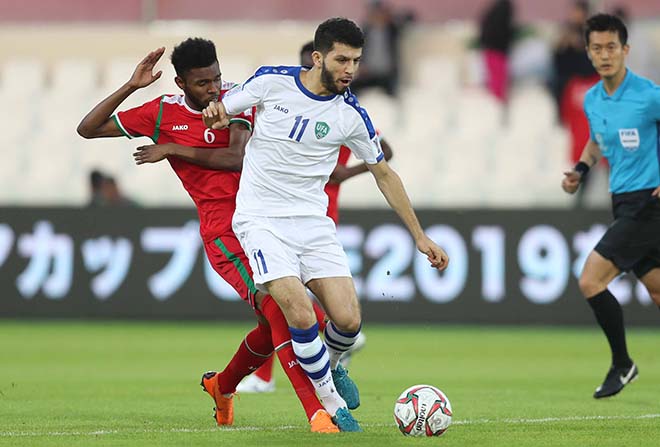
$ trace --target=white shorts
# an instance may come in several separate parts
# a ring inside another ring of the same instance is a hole
[[[260,290],[266,292],[264,284],[275,279],[291,276],[297,277],[305,284],[313,279],[332,277],[351,277],[348,260],[337,237],[334,222],[326,216],[267,217],[243,215],[235,212],[232,223],[233,230],[249,260],[250,266],[253,272],[253,281]]]

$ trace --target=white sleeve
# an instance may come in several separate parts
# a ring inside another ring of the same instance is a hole
[[[264,91],[264,76],[259,76],[256,74],[241,85],[235,87],[230,90],[223,96],[222,101],[228,115],[237,115],[259,104],[263,101]]]
[[[353,121],[351,129],[347,137],[345,144],[357,158],[368,164],[375,164],[384,159],[384,155],[381,149],[380,139],[372,124],[365,110],[360,108],[358,113]]]

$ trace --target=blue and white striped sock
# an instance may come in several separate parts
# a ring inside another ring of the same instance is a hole
[[[336,369],[338,363],[343,354],[352,348],[360,333],[361,327],[355,332],[340,332],[331,320],[326,326],[324,333],[325,341],[328,351],[330,362],[330,367],[332,370]]]
[[[318,334],[318,323],[316,323],[308,329],[300,329],[289,327],[292,339],[292,347],[300,365],[315,386],[319,398],[326,409],[333,416],[338,409],[346,406],[345,402],[336,391],[330,369],[330,363],[328,353],[325,345]]]

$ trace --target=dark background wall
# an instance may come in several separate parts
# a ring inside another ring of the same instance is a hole
[[[593,318],[577,288],[576,277],[584,260],[610,221],[607,212],[536,210],[481,211],[425,210],[418,214],[430,236],[446,249],[451,258],[450,268],[441,274],[429,267],[424,256],[416,252],[412,239],[393,213],[384,210],[345,211],[338,232],[350,260],[366,321],[401,322],[592,324]],[[209,268],[203,252],[194,211],[185,209],[82,210],[78,209],[0,208],[0,317],[58,317],[200,319],[252,319],[249,307]],[[640,325],[657,324],[658,311],[633,277],[626,276],[613,283],[612,289],[624,305],[627,322]]]

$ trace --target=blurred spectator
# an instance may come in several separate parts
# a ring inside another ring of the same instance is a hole
[[[89,205],[91,207],[105,206],[104,190],[104,186],[105,176],[101,172],[97,170],[93,170],[90,174],[90,196],[91,194]]]
[[[589,15],[589,5],[587,1],[579,0],[573,3],[566,22],[562,25],[560,37],[556,45],[553,59],[554,63],[554,74],[551,89],[559,107],[559,115],[561,123],[568,128],[571,141],[571,159],[573,163],[577,163],[589,138],[589,125],[583,109],[584,94],[600,79],[587,55],[583,32],[585,22]],[[583,207],[585,194],[588,189],[588,178],[586,177],[576,197],[575,207]]]
[[[120,190],[116,181],[114,177],[106,176],[105,181],[105,194],[107,201],[107,205],[112,206],[136,206],[137,204],[135,201],[125,196]]]
[[[626,25],[628,32],[628,41],[633,43],[626,58],[626,64],[634,73],[652,80],[658,84],[660,81],[660,68],[658,62],[659,56],[656,49],[653,44],[653,39],[636,21],[631,19],[628,9],[623,5],[619,5],[612,10],[612,14],[619,17]]]
[[[511,0],[495,0],[484,12],[480,20],[480,27],[478,44],[482,54],[484,65],[486,86],[490,92],[502,101],[506,101],[508,95],[509,79],[509,54],[516,32],[514,21],[514,8]]]
[[[412,14],[395,14],[387,3],[380,0],[371,0],[369,3],[366,22],[362,27],[365,37],[365,42],[358,76],[351,85],[351,89],[354,93],[358,93],[365,88],[372,87],[383,89],[388,95],[393,96],[397,95],[399,80],[399,68],[400,60],[399,43],[402,31],[406,24],[413,20]]]
[[[522,83],[533,83],[545,85],[549,83],[552,76],[552,48],[545,37],[536,32],[532,27],[522,27],[518,24],[518,29],[514,43],[509,56],[509,85],[516,85]]]
[[[554,74],[551,88],[558,105],[561,104],[566,87],[571,80],[577,78],[586,78],[593,79],[593,83],[598,82],[598,77],[592,65],[587,56],[583,34],[583,27],[589,14],[589,6],[586,0],[577,0],[573,4],[566,22],[562,26],[560,36],[556,45],[553,58]]]
[[[89,204],[90,207],[137,206],[136,202],[126,197],[121,193],[116,181],[113,177],[105,174],[100,171],[95,169],[90,174],[90,180],[91,196]]]
[[[314,41],[310,41],[305,44],[302,47],[299,54],[300,60],[301,65],[307,67],[312,67],[313,63],[312,54],[314,50]]]

